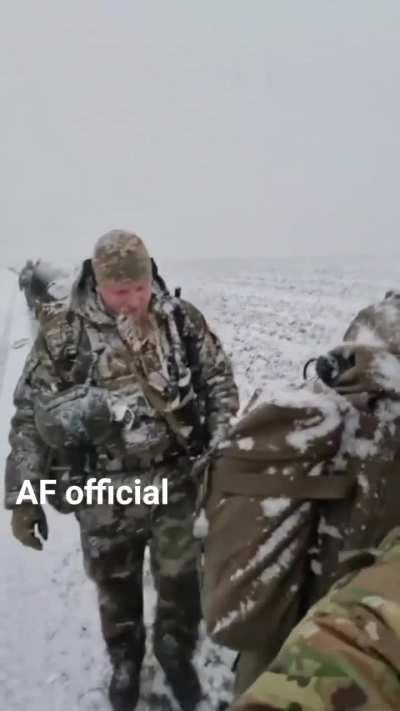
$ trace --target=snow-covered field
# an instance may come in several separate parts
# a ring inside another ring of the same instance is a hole
[[[170,287],[182,286],[184,297],[199,306],[220,335],[233,359],[235,370],[244,404],[256,387],[262,387],[268,397],[268,387],[277,381],[300,382],[303,362],[338,343],[349,321],[362,306],[382,298],[386,289],[400,287],[400,265],[390,258],[364,259],[357,260],[308,260],[205,262],[159,265]],[[107,711],[106,692],[109,670],[98,622],[95,589],[83,574],[77,525],[73,516],[61,516],[47,508],[51,535],[41,554],[25,548],[12,539],[9,526],[10,512],[0,511],[0,709],[10,711]],[[0,269],[0,399],[3,426],[0,435],[0,458],[3,463],[8,451],[7,439],[14,387],[28,350],[31,327],[23,299],[16,287],[16,276],[5,269]],[[197,655],[198,666],[210,699],[205,708],[212,710],[229,692],[231,654],[218,649],[203,637]],[[143,671],[142,698],[138,711],[157,708],[150,695],[163,688],[162,674],[154,662],[150,647]],[[150,622],[154,597],[150,577],[147,573],[146,617]]]

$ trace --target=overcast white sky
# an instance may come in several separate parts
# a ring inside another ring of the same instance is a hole
[[[0,12],[0,122],[1,154],[0,255],[4,264],[24,256],[56,258],[88,254],[96,237],[111,227],[130,227],[143,236],[157,257],[276,256],[397,250],[400,222],[400,4],[399,0],[82,0],[2,0]]]

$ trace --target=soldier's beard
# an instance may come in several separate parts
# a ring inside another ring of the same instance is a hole
[[[125,317],[133,324],[138,333],[138,335],[142,338],[146,337],[149,333],[152,327],[152,324],[150,312],[148,310],[144,312],[140,312],[133,310],[126,309],[122,312]]]

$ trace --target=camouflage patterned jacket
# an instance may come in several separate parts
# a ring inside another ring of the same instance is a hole
[[[196,401],[204,433],[204,446],[223,435],[238,407],[238,395],[230,363],[218,339],[209,328],[202,314],[190,303],[171,297],[155,281],[151,306],[154,338],[138,342],[126,327],[126,322],[116,319],[106,312],[95,291],[93,272],[87,262],[71,293],[69,303],[65,300],[43,305],[40,315],[40,329],[15,391],[14,400],[16,411],[11,423],[10,441],[11,449],[6,465],[5,506],[13,508],[22,483],[27,478],[37,490],[40,479],[46,476],[49,449],[39,436],[35,422],[35,405],[38,395],[67,392],[80,383],[106,389],[117,408],[122,402],[134,416],[134,425],[127,431],[120,429],[106,445],[96,447],[96,459],[107,473],[138,466],[139,461],[146,461],[147,454],[158,462],[182,452],[176,434],[144,395],[138,379],[138,366],[142,377],[162,386],[170,398],[183,371],[190,372]],[[181,323],[177,329],[175,313],[178,305]],[[149,441],[152,446],[145,454]]]
[[[395,711],[400,708],[400,528],[390,533],[382,544],[375,563],[359,572],[346,577],[312,608],[300,624],[295,628],[270,667],[233,706],[234,711],[362,711]]]

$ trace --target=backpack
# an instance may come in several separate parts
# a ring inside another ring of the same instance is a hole
[[[205,614],[208,632],[219,643],[237,650],[252,648],[265,641],[265,629],[275,641],[288,633],[300,614],[301,600],[298,593],[307,571],[309,550],[315,526],[315,513],[312,503],[322,498],[342,498],[348,494],[349,482],[344,476],[332,477],[326,465],[338,450],[343,425],[338,406],[332,400],[303,395],[293,403],[260,405],[242,419],[235,428],[230,439],[209,467],[207,478],[206,514],[209,528],[204,551],[203,591]]]
[[[323,386],[318,394],[307,389],[280,394],[268,403],[261,404],[239,421],[228,440],[209,463],[206,485],[205,511],[208,521],[208,533],[204,544],[203,603],[208,632],[217,642],[238,651],[262,649],[271,661],[293,627],[339,576],[373,562],[376,548],[387,532],[400,523],[400,476],[400,396],[392,391],[393,377],[385,384],[382,376],[394,372],[394,356],[380,349],[343,346],[344,357],[351,353],[357,365],[355,372],[365,388],[373,390],[373,398],[354,392],[354,381],[346,375],[346,387],[351,383],[352,396],[345,396]],[[396,362],[400,377],[400,364]]]

